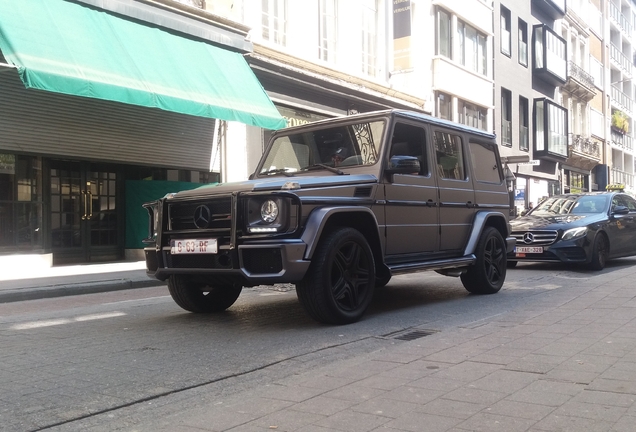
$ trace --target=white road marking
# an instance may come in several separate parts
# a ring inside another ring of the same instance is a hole
[[[22,323],[11,326],[11,330],[23,330],[39,328],[67,324],[75,322],[80,322],[96,320],[117,317],[126,315],[126,313],[114,311],[116,312],[113,312],[80,316],[70,319],[61,319],[37,321]]]

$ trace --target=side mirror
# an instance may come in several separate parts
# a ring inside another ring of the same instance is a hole
[[[420,171],[420,162],[417,157],[411,156],[407,156],[397,155],[391,157],[387,168],[386,173],[391,175],[394,174],[418,174]]]
[[[630,211],[628,207],[626,206],[620,206],[620,205],[613,208],[612,213],[614,215],[620,215],[629,214]]]

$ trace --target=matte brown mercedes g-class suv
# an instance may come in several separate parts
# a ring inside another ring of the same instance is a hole
[[[309,315],[320,322],[336,324],[352,323],[360,319],[371,302],[375,288],[386,285],[393,275],[428,270],[459,277],[467,291],[477,294],[498,293],[506,276],[506,255],[515,246],[508,223],[509,196],[494,134],[413,112],[392,110],[325,120],[275,132],[256,169],[248,181],[203,186],[193,190],[174,193],[144,205],[149,213],[150,227],[145,249],[148,275],[168,282],[169,292],[179,307],[197,313],[224,311],[236,301],[243,287],[289,283],[296,284],[297,297]]]

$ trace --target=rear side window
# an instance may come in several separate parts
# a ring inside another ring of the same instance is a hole
[[[491,145],[474,142],[470,142],[469,144],[471,152],[474,177],[477,181],[484,183],[489,183],[500,184],[502,180],[501,174],[494,149]]]
[[[435,131],[434,140],[438,175],[442,178],[448,179],[465,180],[465,168],[462,147],[462,142],[459,136],[447,132]]]

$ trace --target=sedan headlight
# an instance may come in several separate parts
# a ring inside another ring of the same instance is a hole
[[[288,198],[276,196],[269,196],[265,197],[251,197],[247,200],[246,207],[246,232],[252,234],[279,233],[283,233],[287,232],[290,226],[290,212],[291,204]]]
[[[563,233],[562,240],[570,240],[579,237],[584,236],[587,232],[587,227],[576,227],[578,228],[574,228],[567,230]]]

